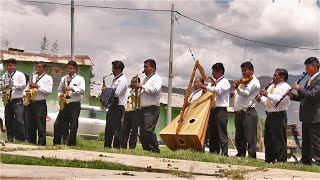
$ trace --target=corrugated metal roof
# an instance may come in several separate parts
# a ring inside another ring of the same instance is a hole
[[[62,55],[62,56],[47,54],[34,53],[17,51],[0,50],[1,61],[2,60],[6,60],[12,58],[16,59],[18,61],[26,61],[28,62],[41,61],[45,62],[50,63],[67,64],[71,57],[70,55]],[[76,61],[78,65],[85,65],[92,66],[94,65],[89,56],[87,55],[76,55],[75,57],[75,61]]]

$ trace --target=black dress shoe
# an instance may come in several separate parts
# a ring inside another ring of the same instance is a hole
[[[245,155],[241,154],[237,154],[234,156],[239,157],[245,157]]]

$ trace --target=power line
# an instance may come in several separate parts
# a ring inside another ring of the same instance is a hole
[[[192,52],[188,42],[183,31],[179,22],[176,16],[174,16],[176,21],[177,21],[179,27],[181,31],[186,43],[188,47],[192,57],[194,61],[196,61],[194,57],[193,52]]]
[[[74,6],[80,7],[95,8],[106,9],[123,10],[141,11],[146,11],[163,12],[171,12],[171,10],[158,9],[140,8],[129,8],[117,7],[103,6],[91,5],[87,5],[75,4]],[[72,4],[67,3],[49,2],[37,1],[27,0],[23,0],[23,1],[31,3],[38,3],[45,4],[58,5],[69,6]],[[178,11],[173,11],[176,12]]]
[[[271,43],[255,40],[250,39],[233,34],[214,27],[205,23],[201,22],[200,21],[183,14],[177,11],[172,11],[179,15],[192,21],[207,27],[219,32],[226,34],[233,37],[252,42],[267,45],[281,47],[287,48],[294,49],[308,50],[319,51],[320,49],[316,48],[299,47],[295,46],[283,45],[279,44]],[[73,6],[92,8],[110,9],[119,10],[123,10],[140,11],[144,11],[163,12],[170,12],[171,14],[171,10],[159,9],[139,8],[129,8],[104,6],[88,5],[81,5],[78,4]],[[37,1],[27,0],[23,0],[26,2],[35,3],[50,4],[55,5],[59,5],[70,6],[70,4],[66,3],[49,2]]]
[[[222,33],[241,39],[252,42],[257,43],[268,45],[282,47],[290,48],[295,49],[312,50],[316,50],[316,51],[320,50],[320,49],[315,48],[299,47],[284,45],[277,44],[264,42],[262,41],[254,40],[246,38],[230,33],[227,32],[214,27],[210,25],[208,25],[195,19],[188,16],[182,14],[177,11],[176,13],[183,17],[195,22],[202,25],[215,30]]]

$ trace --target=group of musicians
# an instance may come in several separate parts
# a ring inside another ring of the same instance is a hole
[[[300,101],[300,121],[302,121],[302,163],[310,165],[313,157],[316,164],[320,164],[320,87],[319,60],[313,56],[305,60],[306,73],[310,78],[302,88],[296,83],[292,86],[286,83],[288,79],[288,72],[284,69],[277,68],[273,75],[273,81],[261,91],[259,81],[254,75],[254,65],[249,61],[241,64],[242,78],[232,84],[235,90],[230,92],[231,86],[228,80],[224,77],[225,69],[222,63],[215,63],[212,67],[212,75],[215,80],[196,78],[194,84],[195,90],[189,97],[190,104],[207,91],[216,93],[215,104],[210,115],[209,126],[209,146],[210,152],[228,156],[227,108],[229,104],[230,95],[233,99],[233,106],[236,115],[235,119],[236,131],[235,138],[238,157],[245,157],[248,150],[248,157],[256,158],[257,130],[258,116],[254,103],[260,103],[265,105],[267,115],[264,134],[265,154],[265,161],[270,163],[287,161],[287,140],[286,136],[287,116],[287,111],[290,105],[290,100]],[[160,100],[162,81],[160,76],[156,72],[156,61],[147,58],[144,62],[144,72],[146,76],[141,82],[137,74],[131,81],[129,88],[127,84],[127,79],[123,73],[125,67],[123,61],[112,61],[112,70],[114,77],[111,87],[115,89],[115,98],[106,115],[105,139],[104,148],[127,148],[127,142],[131,130],[129,148],[135,148],[139,126],[140,141],[144,150],[159,153],[160,151],[155,132],[155,128],[159,117],[160,109]],[[46,99],[52,91],[52,77],[46,73],[47,65],[43,62],[36,62],[36,78],[32,77],[27,88],[24,74],[16,70],[16,59],[6,60],[7,72],[1,77],[13,79],[13,86],[6,94],[8,100],[5,105],[5,117],[8,139],[11,142],[15,140],[30,142],[36,144],[36,135],[38,131],[38,145],[46,145],[46,116],[47,112]],[[63,100],[57,119],[54,125],[54,137],[53,144],[58,145],[65,142],[69,146],[76,146],[76,137],[78,126],[78,119],[81,108],[81,103],[85,90],[85,81],[83,77],[77,74],[78,66],[75,61],[69,61],[67,65],[68,74],[62,77],[58,89],[58,97]],[[25,134],[23,112],[24,108],[23,99],[26,88],[31,89],[34,94],[29,102],[28,139],[25,138]],[[129,100],[132,104],[135,100],[135,105],[126,109]],[[297,94],[292,94],[291,89],[297,90]],[[138,100],[133,96],[139,96]]]
[[[223,155],[228,156],[227,108],[229,105],[229,96],[233,96],[233,106],[235,114],[235,122],[236,132],[235,137],[237,153],[236,156],[241,157],[245,157],[248,150],[248,157],[256,158],[257,131],[258,115],[255,107],[255,103],[260,103],[265,106],[267,115],[265,125],[264,135],[265,153],[265,161],[269,163],[282,162],[287,162],[287,139],[286,135],[287,119],[287,111],[290,105],[290,100],[300,101],[300,121],[302,121],[302,156],[301,163],[309,165],[313,164],[312,159],[314,159],[314,163],[320,165],[320,87],[319,60],[313,56],[304,61],[306,73],[310,78],[302,88],[296,83],[291,86],[286,83],[288,79],[288,73],[286,69],[277,68],[273,75],[273,79],[268,86],[261,90],[259,81],[254,75],[254,67],[252,63],[248,61],[241,64],[241,70],[243,77],[239,80],[233,82],[234,91],[230,92],[230,83],[223,77],[225,70],[222,63],[217,63],[212,66],[212,75],[215,80],[214,82],[208,78],[205,84],[201,78],[195,80],[195,93],[201,92],[197,89],[201,88],[203,92],[208,91],[216,93],[216,100],[215,105],[212,109],[209,121],[209,146],[210,152]],[[291,92],[293,89],[297,91],[297,95]],[[216,86],[211,86],[213,82]]]

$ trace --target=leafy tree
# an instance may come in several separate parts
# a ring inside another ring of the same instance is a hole
[[[53,44],[52,42],[51,49],[51,53],[53,54],[57,54],[59,50],[57,39]]]
[[[8,49],[10,46],[11,42],[8,40],[7,39],[3,39],[1,43],[1,47]]]
[[[43,53],[47,53],[48,51],[49,41],[47,37],[46,36],[45,34],[43,38],[42,36],[42,41],[40,43],[40,53],[42,54]]]

